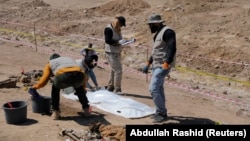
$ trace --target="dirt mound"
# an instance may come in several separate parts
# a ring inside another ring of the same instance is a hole
[[[93,8],[94,10],[104,14],[107,15],[115,15],[117,13],[126,13],[130,15],[135,15],[139,13],[144,9],[146,8],[150,8],[150,5],[142,0],[115,0],[99,7]]]
[[[25,2],[25,3],[21,5],[21,7],[25,8],[32,7],[36,7],[34,8],[41,7],[46,7],[50,6],[50,5],[46,3],[42,0],[35,0],[31,2]]]

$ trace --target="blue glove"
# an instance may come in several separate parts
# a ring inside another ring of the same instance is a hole
[[[40,94],[35,90],[37,89],[31,88],[29,88],[28,93],[30,94],[35,98],[40,98],[41,97]]]
[[[149,66],[144,66],[142,69],[143,74],[144,73],[148,73]]]

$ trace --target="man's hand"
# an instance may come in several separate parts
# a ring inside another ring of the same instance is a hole
[[[145,65],[142,69],[143,74],[144,73],[148,73],[149,68],[151,64],[148,60],[146,63],[146,67]]]
[[[85,73],[87,73],[90,69],[91,68],[85,67],[84,70]]]
[[[167,70],[169,68],[169,64],[166,62],[165,61],[162,65],[162,69],[165,70]]]
[[[118,42],[117,42],[112,45],[117,46],[122,45]]]
[[[142,69],[143,74],[144,73],[148,73],[149,66],[144,66]]]
[[[40,94],[36,91],[37,90],[31,87],[28,89],[28,93],[30,94],[35,98],[40,98]]]

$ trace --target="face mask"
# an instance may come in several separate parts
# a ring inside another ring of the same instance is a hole
[[[155,33],[158,29],[158,28],[159,27],[154,24],[149,24],[149,25],[151,32],[151,33]]]

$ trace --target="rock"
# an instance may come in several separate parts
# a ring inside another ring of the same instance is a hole
[[[17,86],[16,87],[17,79],[13,79],[9,78],[9,79],[2,81],[0,81],[0,88],[16,88]]]

